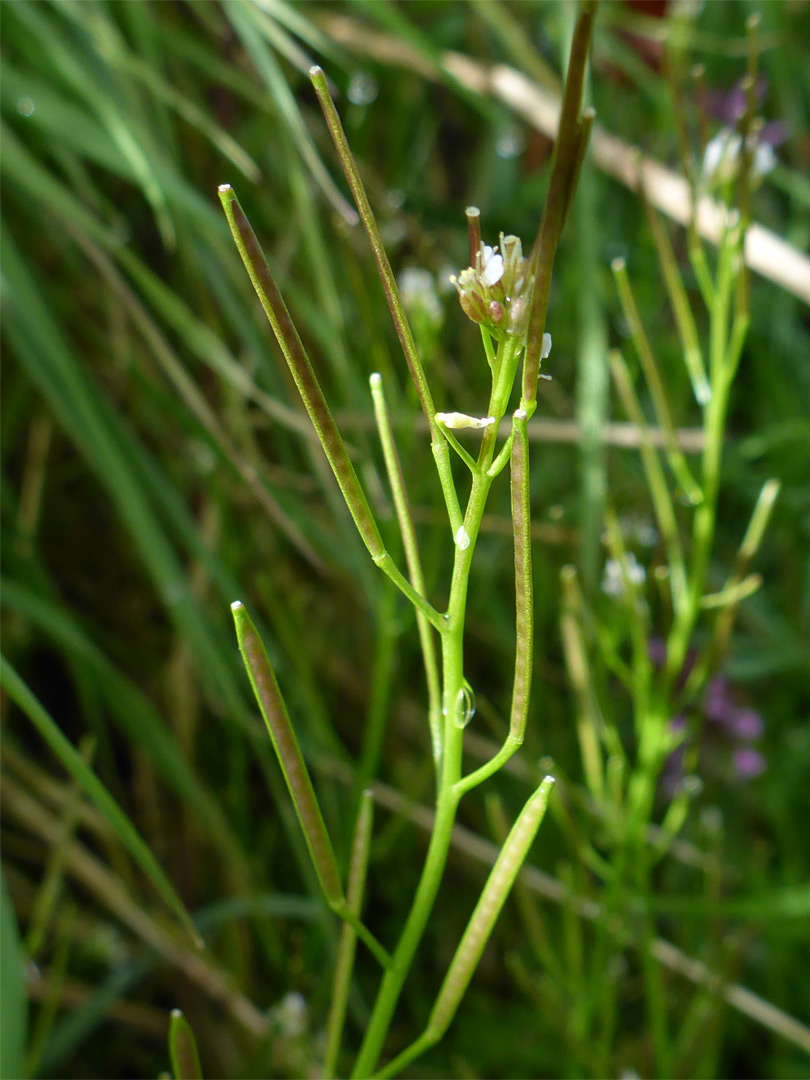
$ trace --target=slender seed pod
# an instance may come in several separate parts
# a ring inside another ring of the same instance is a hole
[[[554,780],[552,776],[547,776],[527,802],[507,838],[495,863],[449,968],[430,1016],[427,1029],[430,1038],[437,1039],[446,1031],[456,1012],[511,888],[535,837],[546,810]]]
[[[518,408],[513,417],[513,441],[511,459],[511,497],[514,546],[516,605],[516,652],[509,734],[510,738],[522,741],[527,723],[532,676],[534,627],[532,558],[528,436],[527,429],[528,418],[525,410]]]
[[[238,250],[283,353],[343,496],[365,545],[375,562],[440,632],[444,626],[441,616],[411,585],[396,566],[384,546],[381,535],[307,354],[276,284],[254,232],[231,186],[223,183],[219,188],[219,195]],[[444,468],[444,475],[452,488],[451,474]],[[432,429],[436,427],[435,418],[431,417]],[[457,500],[455,496],[455,510],[458,515]],[[449,484],[443,481],[445,493]],[[440,476],[443,470],[439,461]]]
[[[344,895],[333,850],[304,760],[281,693],[261,639],[243,603],[237,600],[232,607],[238,643],[253,690],[275,750],[323,891],[330,905],[339,907],[344,904]]]
[[[377,426],[396,511],[411,582],[416,590],[423,596],[427,596],[427,591],[417,539],[400,459],[395,440],[381,375],[375,372],[369,380]],[[441,699],[440,679],[435,644],[430,627],[424,613],[417,611],[417,623],[424,663],[429,700],[429,720],[434,761],[439,765],[442,748]]]
[[[169,1033],[169,1050],[174,1080],[202,1080],[202,1072],[196,1040],[191,1026],[180,1009],[173,1009],[171,1013]]]
[[[345,500],[365,544],[373,557],[383,557],[385,549],[377,526],[311,363],[268,265],[263,251],[232,187],[228,183],[219,186],[219,195],[237,247],[278,342]]]
[[[350,188],[370,243],[390,312],[421,404],[427,419],[432,441],[438,438],[435,422],[435,411],[427,379],[418,354],[411,329],[400,297],[395,278],[377,226],[375,217],[329,90],[328,82],[322,69],[316,65],[311,68],[309,74],[340,160],[341,166]]]
[[[707,405],[711,397],[711,389],[706,372],[694,315],[673,248],[669,233],[650,201],[643,180],[639,185],[639,193],[653,240],[681,342],[685,365],[689,375],[696,401],[702,406]]]
[[[576,182],[592,120],[589,116],[583,124],[580,116],[587,62],[596,8],[595,0],[585,0],[580,6],[572,40],[547,200],[540,227],[531,254],[531,271],[535,276],[535,281],[523,373],[522,402],[529,407],[535,402],[540,368],[542,343],[550,292],[551,277],[559,238],[571,199],[571,186]]]
[[[583,110],[578,124],[577,141],[567,188],[567,196],[563,211],[561,228],[563,228],[567,219],[573,197],[577,189],[585,157],[590,140],[592,130],[596,115],[595,111],[591,106]]]

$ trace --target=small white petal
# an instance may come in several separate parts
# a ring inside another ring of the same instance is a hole
[[[469,535],[463,525],[458,530],[455,536],[455,543],[459,550],[463,551],[469,548],[471,541]]]
[[[496,421],[494,417],[477,418],[459,412],[439,412],[435,414],[437,422],[450,429],[484,429]]]
[[[504,271],[504,265],[502,255],[496,254],[487,260],[481,275],[481,280],[485,286],[490,287],[496,284],[502,278]]]
[[[550,354],[552,346],[552,338],[550,333],[545,332],[543,338],[541,352],[541,359],[545,360]]]
[[[755,150],[752,168],[753,175],[758,178],[765,175],[776,167],[777,163],[777,159],[772,147],[766,143],[758,143]]]
[[[703,167],[704,176],[712,183],[724,183],[732,178],[739,164],[739,160],[742,148],[742,139],[738,133],[728,128],[723,128],[707,145],[704,152]]]

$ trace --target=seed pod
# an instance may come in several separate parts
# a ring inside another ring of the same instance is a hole
[[[324,894],[331,905],[342,905],[345,900],[333,850],[309,775],[281,693],[262,641],[243,603],[237,601],[231,606],[240,650],[257,701],[275,750]]]
[[[425,1032],[431,1042],[440,1038],[451,1022],[473,975],[481,955],[516,877],[529,850],[545,813],[554,779],[548,775],[525,805],[503,846],[465,931],[438,995]]]

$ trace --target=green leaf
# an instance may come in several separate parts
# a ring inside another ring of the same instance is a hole
[[[4,877],[0,873],[0,1080],[17,1080],[24,1076],[24,1063],[27,1028],[27,1001],[25,989],[25,960],[16,916]]]

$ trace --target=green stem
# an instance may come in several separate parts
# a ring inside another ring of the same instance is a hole
[[[625,317],[648,384],[656,415],[662,431],[665,449],[671,470],[690,502],[695,505],[700,504],[702,492],[692,476],[683,453],[677,445],[675,430],[659,365],[655,356],[636,304],[623,258],[616,258],[611,264]]]
[[[463,541],[457,532],[451,588],[442,642],[444,736],[442,766],[438,790],[436,816],[426,859],[413,904],[389,968],[385,972],[352,1075],[357,1080],[371,1076],[374,1072],[404,983],[433,908],[448,857],[460,795],[457,786],[461,778],[463,738],[463,727],[457,721],[457,708],[465,689],[463,658],[463,640],[467,597],[472,559],[487,499],[493,480],[487,473],[494,454],[498,424],[504,413],[508,389],[493,392],[488,414],[496,419],[484,433],[463,524]],[[506,338],[498,348],[499,370],[512,366],[513,378],[520,350],[520,344]]]
[[[391,487],[411,581],[416,591],[426,598],[426,587],[418,545],[399,455],[397,450],[381,376],[378,372],[369,378],[377,424],[384,455],[387,473]],[[417,610],[417,623],[427,683],[429,703],[429,721],[434,761],[438,770],[441,755],[442,740],[441,723],[441,693],[435,645],[428,619],[423,612]]]
[[[682,669],[699,612],[714,532],[719,491],[724,431],[731,382],[729,376],[731,358],[736,365],[736,354],[730,354],[728,346],[729,312],[735,280],[735,263],[743,237],[737,226],[727,230],[720,250],[718,274],[710,316],[710,338],[709,367],[712,395],[704,414],[704,446],[702,460],[702,478],[703,502],[696,508],[693,526],[693,548],[685,602],[677,613],[668,644],[666,676],[666,693],[670,692]]]
[[[449,852],[457,805],[457,799],[448,781],[461,770],[461,732],[459,731],[451,746],[446,744],[443,771],[444,784],[437,807],[437,811],[426,860],[413,904],[391,963],[384,976],[352,1075],[355,1080],[364,1080],[372,1075],[383,1046],[401,990],[430,915],[441,881]]]
[[[472,977],[481,955],[518,873],[524,861],[544,815],[554,780],[548,775],[525,806],[503,845],[465,930],[431,1012],[427,1027],[423,1035],[378,1074],[379,1080],[396,1075],[408,1063],[438,1041],[449,1027]]]
[[[327,1030],[327,1043],[321,1080],[328,1080],[336,1075],[338,1059],[349,995],[355,952],[356,932],[349,922],[343,925],[335,972],[333,991]],[[373,797],[371,791],[365,790],[362,795],[355,829],[347,891],[347,904],[358,919],[360,918],[370,851],[373,820]]]

